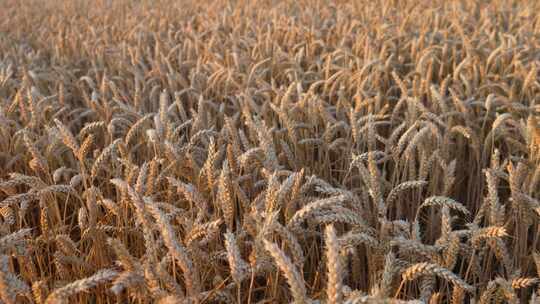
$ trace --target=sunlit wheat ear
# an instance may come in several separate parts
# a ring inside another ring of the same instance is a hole
[[[116,271],[108,269],[104,269],[99,271],[90,277],[75,281],[65,286],[55,290],[48,296],[45,302],[47,304],[54,304],[67,303],[70,296],[81,292],[86,291],[99,285],[106,283],[110,281],[118,275]]]
[[[342,195],[331,197],[326,199],[322,199],[312,202],[305,206],[301,209],[297,211],[294,215],[289,221],[287,226],[294,229],[304,220],[313,214],[313,213],[322,208],[328,206],[342,203],[346,198]]]
[[[455,235],[451,235],[447,241],[447,247],[445,251],[443,251],[443,259],[444,263],[443,264],[446,268],[451,269],[453,269],[457,261],[461,244],[459,236]]]
[[[518,289],[527,288],[534,285],[538,284],[539,280],[538,278],[523,277],[521,278],[513,279],[511,283],[513,289]]]
[[[399,247],[400,251],[407,252],[410,254],[417,254],[426,257],[430,259],[437,259],[438,255],[441,250],[441,247],[428,245],[423,244],[417,240],[411,240],[405,239],[401,237],[398,237],[390,241],[390,245]]]
[[[165,244],[171,254],[177,262],[179,267],[182,269],[188,294],[195,296],[198,294],[200,286],[198,275],[194,266],[185,249],[178,241],[175,233],[164,213],[156,207],[152,205],[151,211],[156,220]]]
[[[230,181],[230,173],[229,168],[227,162],[225,162],[219,178],[218,185],[218,197],[220,201],[220,207],[222,208],[226,224],[228,228],[232,230],[234,224],[235,206],[236,204],[234,203],[231,191],[232,187]]]
[[[465,294],[463,289],[457,286],[454,286],[452,293],[451,302],[452,304],[463,303],[463,302],[465,298]]]
[[[61,138],[65,145],[70,148],[73,152],[75,154],[78,152],[79,148],[77,141],[71,132],[60,120],[56,119],[54,120],[55,124],[56,124],[61,135]]]
[[[228,231],[225,235],[225,243],[229,265],[233,278],[237,283],[241,283],[242,280],[246,274],[247,269],[248,265],[242,258],[235,238],[233,234]]]
[[[0,124],[0,303],[50,303],[349,303],[538,303],[540,258],[536,252],[540,206],[540,141],[538,59],[539,1],[388,1],[224,1],[38,1],[0,1]]]
[[[264,240],[264,244],[265,248],[270,254],[274,259],[278,267],[286,278],[293,296],[295,303],[308,303],[307,293],[304,280],[294,265],[290,260],[284,253],[277,245],[266,240]]]
[[[149,166],[148,162],[145,162],[141,167],[138,174],[134,190],[138,192],[139,193],[144,193],[146,190],[146,186],[149,173]]]
[[[41,281],[37,281],[32,284],[32,292],[34,299],[37,304],[43,304],[44,302],[44,298],[48,293],[48,289],[44,280],[39,280]]]
[[[121,143],[121,139],[117,139],[112,143],[104,149],[95,161],[91,169],[91,177],[94,178],[97,176],[98,172],[107,160],[108,158],[112,157],[112,156],[115,152],[116,147]]]
[[[94,121],[96,122],[87,123],[79,132],[77,136],[80,139],[86,138],[87,136],[94,135],[94,133],[97,133],[100,129],[104,129],[106,126],[105,122],[101,121]]]
[[[124,142],[128,145],[133,142],[136,136],[139,135],[144,127],[144,124],[150,120],[151,117],[152,119],[152,114],[147,114],[138,120],[131,126],[124,139]]]
[[[391,207],[391,204],[395,201],[396,201],[399,196],[403,194],[401,193],[409,189],[411,189],[420,188],[428,184],[426,181],[408,181],[400,184],[393,188],[388,195],[386,199],[386,201],[387,207]]]
[[[62,250],[64,254],[68,255],[77,256],[81,253],[80,252],[77,247],[77,246],[71,239],[68,235],[57,235],[56,238],[56,242],[58,247]]]
[[[446,206],[451,209],[454,210],[458,211],[465,215],[469,215],[470,213],[468,209],[462,204],[450,198],[441,196],[431,196],[433,197],[428,197],[419,207],[417,213],[418,214],[423,209],[421,208],[432,207],[442,207]]]
[[[295,236],[291,231],[276,221],[272,226],[272,229],[277,232],[280,236],[282,238],[287,241],[287,245],[292,253],[294,260],[295,265],[300,268],[303,267],[305,260],[303,249],[297,238]]]
[[[325,230],[326,255],[327,261],[328,274],[327,293],[328,303],[332,303],[334,304],[341,303],[343,296],[342,292],[343,284],[343,267],[342,258],[339,253],[340,249],[339,243],[334,226],[332,225],[328,225]]]
[[[415,279],[423,275],[434,275],[450,282],[469,292],[473,292],[475,288],[464,281],[455,274],[448,270],[435,264],[425,263],[419,263],[409,267],[402,273],[402,277],[403,281],[410,281]]]
[[[31,154],[33,158],[30,164],[32,168],[35,168],[40,170],[43,172],[48,172],[48,169],[49,170],[47,161],[45,158],[30,139],[26,131],[23,136],[23,139],[26,146],[28,150]]]
[[[476,230],[472,236],[471,241],[473,245],[473,247],[477,248],[480,244],[482,240],[489,239],[493,239],[506,237],[508,235],[505,227],[491,226],[489,227],[488,227]]]
[[[95,137],[92,133],[85,138],[77,152],[76,157],[80,160],[84,160],[85,158],[89,153],[95,140]]]
[[[124,245],[118,240],[113,238],[108,238],[107,242],[113,249],[120,263],[124,269],[131,271],[140,271],[140,265],[138,261],[132,256]]]
[[[348,247],[353,247],[358,245],[363,244],[372,248],[376,248],[380,245],[377,239],[366,233],[360,232],[351,231],[342,235],[339,239],[339,245],[343,248],[339,249],[342,250]]]

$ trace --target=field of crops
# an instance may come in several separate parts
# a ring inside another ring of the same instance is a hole
[[[497,0],[491,1],[399,1],[259,0],[120,1],[0,0],[0,303],[197,303],[526,303],[540,300],[540,1]]]

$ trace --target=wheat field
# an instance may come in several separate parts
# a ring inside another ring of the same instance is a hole
[[[397,1],[259,0],[117,1],[4,0],[0,2],[0,303],[307,303],[540,303],[540,1]]]

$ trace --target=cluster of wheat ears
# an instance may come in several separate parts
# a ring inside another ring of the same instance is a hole
[[[4,0],[0,10],[0,298],[2,303],[360,303],[537,303],[540,296],[540,82],[540,1],[335,1],[317,0],[287,1],[158,1]]]

